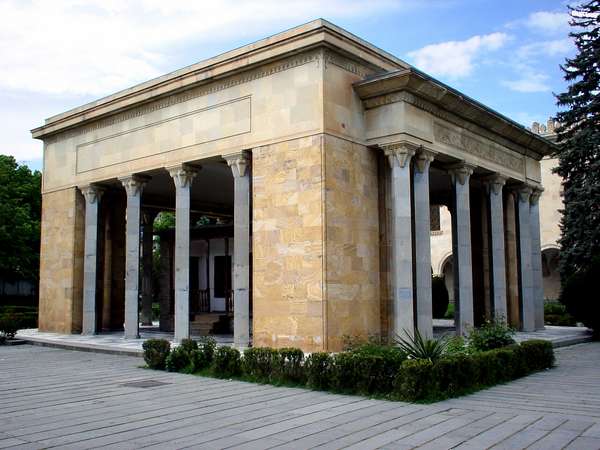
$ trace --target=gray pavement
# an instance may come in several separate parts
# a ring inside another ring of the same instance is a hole
[[[140,368],[142,361],[136,357],[83,352],[26,345],[0,348],[0,448],[34,449],[45,448],[83,449],[104,447],[121,449],[144,448],[166,449],[177,448],[261,448],[293,449],[311,448],[478,449],[486,448],[583,449],[600,449],[600,343],[588,343],[557,349],[559,367],[468,396],[429,405],[418,405],[331,394],[295,388],[285,388],[154,371]]]

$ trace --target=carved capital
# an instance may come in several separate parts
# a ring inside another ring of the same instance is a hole
[[[452,183],[456,183],[457,182],[461,185],[465,185],[465,183],[468,183],[470,177],[473,173],[475,166],[468,164],[464,163],[460,163],[449,166],[447,169],[451,177]]]
[[[232,171],[234,178],[243,177],[245,176],[249,167],[251,163],[251,156],[250,152],[246,151],[241,152],[229,155],[223,155],[223,157]]]
[[[528,203],[530,200],[531,195],[533,190],[532,189],[529,185],[524,184],[519,186],[516,189],[516,193],[518,194],[518,198],[520,202]]]
[[[406,142],[401,142],[399,143],[393,143],[380,145],[380,147],[388,158],[389,163],[392,169],[396,163],[399,167],[403,168],[410,163],[410,159],[414,156],[419,146],[412,143]]]
[[[201,167],[187,164],[181,164],[167,168],[170,175],[173,179],[174,183],[177,188],[189,188],[198,172],[200,171]]]
[[[416,154],[415,159],[415,168],[419,171],[417,172],[423,173],[428,170],[431,163],[434,159],[437,154],[438,153],[421,147]]]
[[[151,177],[145,175],[135,174],[130,176],[119,178],[119,180],[125,189],[128,197],[133,197],[141,195],[144,187],[151,178]]]
[[[533,205],[537,205],[539,201],[539,199],[544,190],[542,187],[534,187],[531,194],[530,199],[530,203]]]
[[[496,195],[500,195],[502,193],[502,189],[506,182],[507,177],[497,173],[486,177],[482,180],[486,188],[488,194],[491,192]]]
[[[79,188],[85,198],[87,204],[93,204],[99,201],[106,189],[101,186],[93,184],[81,186]]]

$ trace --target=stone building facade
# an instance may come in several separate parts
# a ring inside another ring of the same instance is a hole
[[[139,306],[144,297],[140,260],[148,225],[158,211],[175,211],[173,258],[174,338],[181,339],[190,334],[190,222],[203,215],[233,221],[233,266],[234,342],[239,346],[298,346],[307,351],[340,349],[345,336],[389,335],[419,332],[432,335],[431,292],[430,204],[444,204],[453,213],[454,295],[459,334],[488,315],[509,316],[525,331],[543,327],[539,208],[542,179],[540,161],[553,150],[550,142],[342,29],[319,19],[47,119],[32,135],[44,142],[43,206],[40,287],[40,330],[91,334],[106,329],[123,329],[127,339],[139,336]]]
[[[544,190],[539,201],[540,219],[541,257],[544,299],[549,300],[557,300],[560,294],[560,278],[558,267],[560,228],[561,210],[563,206],[561,191],[562,179],[552,171],[558,164],[558,159],[546,155],[540,162],[541,174],[541,180]],[[432,221],[431,236],[432,258],[432,272],[436,275],[444,278],[451,302],[453,298],[453,272],[451,215],[449,209],[442,205],[432,205],[432,210],[440,219],[436,222]],[[555,123],[553,119],[549,119],[546,124],[533,123],[530,130],[552,142],[556,141]]]

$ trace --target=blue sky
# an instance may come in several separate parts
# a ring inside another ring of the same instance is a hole
[[[295,1],[277,0],[229,1],[155,0],[0,0],[0,153],[9,154],[35,168],[41,168],[42,143],[31,139],[29,130],[42,124],[45,118],[116,91],[319,17],[323,17],[400,58],[492,108],[527,126],[534,120],[543,122],[557,111],[553,92],[561,92],[565,87],[558,65],[575,52],[569,36],[566,2],[549,0],[398,0],[394,1],[312,0]]]

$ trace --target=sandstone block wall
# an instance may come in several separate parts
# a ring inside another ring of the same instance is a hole
[[[85,206],[83,196],[74,188],[44,194],[42,198],[42,216],[40,262],[39,315],[39,330],[63,333],[76,333],[81,331],[83,288],[84,222],[84,214]]]

